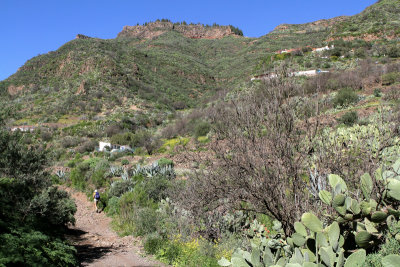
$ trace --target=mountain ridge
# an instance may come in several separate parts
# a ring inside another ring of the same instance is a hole
[[[220,39],[227,36],[240,36],[233,32],[233,26],[222,26],[218,25],[212,26],[197,24],[188,24],[174,23],[167,21],[157,21],[155,22],[151,22],[144,25],[128,26],[124,26],[122,31],[118,33],[117,38],[131,38],[148,39],[152,39],[163,34],[168,31],[176,31],[188,38],[195,39]]]
[[[7,103],[15,100],[29,103],[29,108],[24,111],[39,117],[44,115],[43,104],[47,103],[46,109],[60,115],[73,112],[98,112],[110,109],[123,103],[126,98],[135,103],[144,102],[153,107],[179,109],[194,107],[205,98],[212,97],[217,91],[235,88],[248,81],[256,73],[260,73],[266,63],[278,50],[322,47],[335,38],[344,39],[348,36],[362,39],[362,32],[352,32],[348,35],[349,21],[364,23],[366,28],[376,23],[365,18],[374,14],[374,20],[380,23],[382,19],[386,19],[386,24],[397,25],[398,18],[392,14],[400,14],[397,0],[385,0],[372,5],[359,14],[349,17],[339,17],[302,24],[283,24],[278,26],[270,33],[258,38],[241,37],[239,30],[232,26],[210,26],[197,24],[175,23],[168,21],[158,21],[136,26],[127,26],[113,39],[104,39],[94,38],[81,34],[55,51],[30,59],[15,73],[0,83],[0,92]],[[385,38],[388,32],[380,34],[375,32],[376,38]],[[384,25],[375,29],[385,31],[392,29]],[[392,15],[386,18],[380,18],[388,13]],[[400,32],[394,32],[394,36],[400,36]],[[317,62],[314,68],[322,65]]]

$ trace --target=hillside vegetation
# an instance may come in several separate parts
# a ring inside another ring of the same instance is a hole
[[[91,201],[94,188],[101,192],[100,209],[112,218],[114,230],[121,235],[141,236],[146,251],[161,261],[174,266],[271,266],[302,267],[396,266],[400,255],[400,49],[397,23],[400,15],[399,1],[381,0],[358,15],[295,25],[283,24],[261,38],[244,38],[239,29],[231,26],[174,23],[166,19],[125,28],[115,39],[104,40],[81,35],[54,51],[31,59],[13,75],[0,83],[0,121],[4,155],[0,161],[2,211],[7,215],[0,225],[5,231],[0,238],[9,244],[19,244],[34,231],[51,243],[33,245],[32,251],[41,251],[33,263],[61,261],[62,265],[75,264],[74,251],[60,235],[66,224],[73,221],[74,208],[66,194],[51,186],[49,181],[85,192]],[[0,251],[0,265],[27,263],[30,259],[14,245]],[[11,214],[12,204],[7,199],[14,199],[26,228]],[[55,217],[53,212],[61,212],[63,219],[45,222],[45,228],[40,228],[42,216]],[[19,192],[15,187],[29,191],[29,196]],[[47,203],[55,203],[56,211],[47,207]],[[19,255],[13,263],[8,254]],[[99,141],[108,144],[101,151]],[[47,248],[54,243],[55,249]]]

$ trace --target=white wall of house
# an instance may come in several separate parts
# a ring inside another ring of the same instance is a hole
[[[319,48],[317,48],[312,52],[320,52],[328,50],[334,49],[334,45],[330,46],[331,47],[327,46]]]
[[[318,73],[317,72],[316,70],[309,70],[307,71],[302,71],[296,72],[295,71],[294,76],[314,76]]]
[[[99,151],[104,151],[105,147],[109,146],[107,147],[111,148],[111,143],[107,142],[101,142],[100,140],[99,145]]]

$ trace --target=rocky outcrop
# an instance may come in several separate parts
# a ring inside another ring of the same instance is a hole
[[[25,85],[18,86],[12,85],[10,85],[7,89],[9,95],[14,96],[12,95],[16,95],[18,94],[25,89]]]
[[[76,37],[76,39],[90,39],[93,38],[82,34],[77,34]]]
[[[174,30],[182,34],[186,37],[194,39],[218,39],[222,38],[226,36],[236,35],[232,30],[230,26],[206,26],[198,24],[182,25],[184,24],[176,24],[169,22],[153,22],[146,25],[130,26],[124,26],[122,31],[118,34],[117,38],[130,38],[151,39],[156,37],[166,32]]]

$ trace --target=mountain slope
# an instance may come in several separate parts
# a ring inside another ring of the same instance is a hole
[[[331,38],[356,37],[363,37],[371,39],[388,38],[392,39],[400,34],[400,0],[381,0],[376,3],[368,7],[359,14],[349,17],[343,21],[334,25],[331,34]]]
[[[296,25],[282,24],[270,33],[259,38],[248,38],[240,36],[240,30],[231,26],[214,26],[190,25],[160,21],[140,26],[126,26],[117,38],[105,40],[80,35],[55,51],[32,58],[14,74],[0,83],[0,93],[5,105],[11,105],[21,117],[28,116],[40,118],[49,113],[58,118],[66,114],[74,115],[89,114],[95,115],[129,102],[129,105],[141,103],[145,106],[163,109],[179,109],[196,106],[203,99],[212,95],[220,89],[232,89],[249,80],[263,61],[278,50],[307,47],[319,47],[326,44],[328,40],[347,37],[362,38],[367,33],[373,32],[375,38],[399,36],[399,26],[400,9],[399,0],[382,0],[357,15],[350,17],[341,17]]]

